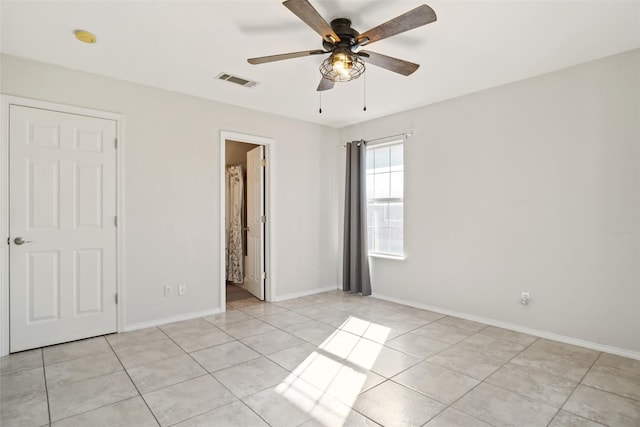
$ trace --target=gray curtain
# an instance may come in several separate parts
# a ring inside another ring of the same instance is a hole
[[[365,155],[365,141],[355,141],[346,144],[346,175],[345,198],[343,270],[343,290],[356,294],[360,293],[364,296],[371,295],[371,290],[368,257],[367,234],[366,168]]]

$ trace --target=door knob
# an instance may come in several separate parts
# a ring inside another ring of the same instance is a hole
[[[27,241],[25,240],[21,237],[17,237],[14,239],[14,243],[17,245],[21,245],[25,243],[30,243],[33,241]]]

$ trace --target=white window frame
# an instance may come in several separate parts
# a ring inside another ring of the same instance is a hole
[[[405,138],[372,143],[368,143],[366,146],[367,151],[370,150],[397,145],[401,145],[403,158],[402,161],[403,186],[402,197],[372,198],[367,197],[367,228],[369,228],[368,218],[369,216],[368,212],[370,201],[376,201],[386,203],[396,203],[401,202],[403,206],[402,235],[402,253],[379,252],[373,251],[368,249],[368,255],[371,257],[392,259],[401,260],[405,259],[405,250],[404,197],[404,183],[405,173],[404,148]],[[365,175],[367,175],[366,164],[365,165]]]

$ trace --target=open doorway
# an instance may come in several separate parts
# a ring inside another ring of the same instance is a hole
[[[254,298],[264,301],[264,292],[261,281],[255,274],[256,266],[256,257],[262,256],[260,249],[255,246],[260,244],[260,236],[255,236],[262,231],[255,229],[262,224],[248,224],[255,221],[255,214],[261,215],[264,210],[263,201],[263,186],[260,186],[261,177],[254,175],[262,173],[261,165],[256,172],[255,162],[261,162],[263,146],[230,140],[225,140],[225,245],[226,303]],[[247,167],[251,163],[251,170]]]
[[[270,299],[267,275],[269,257],[268,244],[268,212],[269,203],[267,157],[270,140],[253,136],[234,134],[223,132],[221,138],[221,158],[223,162],[222,203],[222,261],[221,265],[222,275],[221,300],[225,309],[233,306],[256,303]]]

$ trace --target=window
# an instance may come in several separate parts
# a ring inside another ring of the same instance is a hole
[[[403,181],[404,175],[403,168],[403,145],[402,140],[382,145],[367,147],[366,156],[367,213],[368,235],[368,248],[370,253],[384,254],[398,256],[404,256],[403,245]]]

